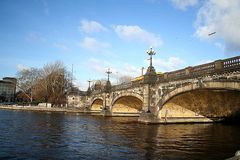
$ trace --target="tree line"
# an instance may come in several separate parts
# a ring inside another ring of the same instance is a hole
[[[47,64],[45,65],[41,68],[36,68],[24,69],[18,72],[17,75],[17,88],[18,92],[17,97],[17,101],[26,101],[26,100],[31,103],[40,103],[38,102],[51,103],[53,107],[54,106],[61,106],[65,104],[66,104],[66,94],[68,90],[72,87],[73,87],[72,84],[71,80],[72,78],[70,72],[67,71],[66,68],[62,62],[56,61],[57,62]]]

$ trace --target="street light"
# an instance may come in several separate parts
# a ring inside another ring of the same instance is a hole
[[[107,76],[108,76],[107,81],[105,85],[105,92],[109,93],[111,89],[111,83],[109,79],[109,77],[112,72],[111,73],[110,68],[108,68],[107,72],[106,70]]]
[[[88,80],[89,86],[88,88],[90,88],[90,85],[92,81],[90,80]]]
[[[156,54],[156,53],[152,48],[151,46],[149,50],[148,49],[146,53],[150,56],[149,61],[150,59],[150,64],[145,75],[144,76],[144,83],[147,84],[148,88],[147,86],[148,90],[147,88],[148,92],[148,98],[147,109],[147,113],[150,113],[151,97],[152,93],[151,92],[151,85],[152,85],[156,82],[157,76],[157,75],[154,68],[152,64],[152,56]]]
[[[109,76],[112,72],[111,73],[110,68],[108,68],[108,70],[106,72],[108,76],[108,82],[109,80]]]
[[[91,87],[90,89],[91,80],[88,80],[89,86],[87,92],[89,95],[91,92]]]
[[[150,67],[152,67],[152,55],[155,55],[156,53],[152,48],[152,47],[149,48],[151,49],[146,52],[150,57]]]
[[[141,74],[143,77],[144,68],[143,66],[141,69]]]

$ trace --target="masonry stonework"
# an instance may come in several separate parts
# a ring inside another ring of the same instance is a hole
[[[165,123],[188,122],[211,122],[223,118],[234,116],[238,113],[240,113],[240,57],[229,58],[231,59],[219,60],[214,62],[193,67],[189,67],[176,71],[160,74],[154,81],[148,76],[148,80],[146,82],[144,79],[124,84],[113,86],[111,88],[108,92],[101,90],[94,91],[88,96],[86,105],[89,111],[97,110],[103,114],[114,116],[119,115],[124,116],[124,115],[128,116],[132,113],[139,115],[139,121],[145,123]]]

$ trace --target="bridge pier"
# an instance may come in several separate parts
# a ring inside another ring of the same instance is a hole
[[[138,120],[138,122],[148,124],[155,123],[159,123],[159,120],[157,116],[150,112],[142,112],[139,117]]]
[[[150,57],[150,64],[145,75],[144,74],[143,85],[143,112],[141,113],[139,118],[138,121],[144,123],[154,123],[157,119],[157,118],[156,114],[154,114],[156,110],[153,106],[152,108],[153,100],[153,98],[152,98],[154,94],[151,89],[155,86],[156,83],[158,78],[155,69],[152,64],[152,56],[156,54],[156,53],[151,47],[150,50],[146,52]],[[154,106],[156,106],[155,104]]]
[[[101,112],[101,115],[106,116],[111,116],[112,114],[110,106],[111,105],[110,102],[110,96],[109,92],[105,92],[104,95],[103,104],[103,108]]]
[[[159,111],[158,115],[154,115],[153,113],[149,113],[145,112],[141,113],[139,118],[138,121],[138,122],[148,124],[162,124],[179,123],[209,123],[219,121],[223,119],[217,119],[213,120],[205,117],[171,117],[165,116],[161,117],[161,111]]]
[[[143,104],[142,111],[145,112],[150,112],[150,103],[151,105],[150,98],[150,85],[148,84],[146,85],[144,85],[143,88]]]
[[[110,116],[112,116],[112,112],[108,109],[104,109],[101,111],[101,115],[105,117]]]
[[[143,108],[142,112],[139,117],[138,121],[141,123],[147,123],[145,124],[152,123],[158,123],[159,119],[158,118],[158,113],[156,113],[156,109],[157,110],[159,109],[153,108],[154,107],[150,104],[152,104],[152,96],[153,94],[151,90],[152,84],[145,84],[143,87],[143,94],[144,92],[143,97],[144,97],[143,100]]]

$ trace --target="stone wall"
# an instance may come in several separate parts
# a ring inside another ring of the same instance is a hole
[[[120,98],[113,104],[111,109],[113,113],[119,112],[130,113],[139,113],[142,109],[142,105],[143,105],[142,101],[135,97],[131,96],[125,96]]]
[[[165,116],[167,109],[167,116],[171,117],[190,116],[202,116],[215,118],[216,117],[231,117],[236,115],[236,113],[239,113],[240,109],[240,92],[238,91],[214,90],[215,91],[209,90],[197,90],[189,92],[177,96],[172,99],[167,103],[165,104],[161,110],[161,116]]]
[[[99,99],[96,99],[91,106],[91,110],[94,111],[101,111],[103,107],[103,100]]]
[[[159,118],[174,118],[187,117],[185,118],[192,117],[203,117],[205,116],[201,115],[197,112],[192,111],[186,108],[184,108],[184,106],[179,105],[175,103],[170,102],[165,105],[164,106],[159,112]]]

